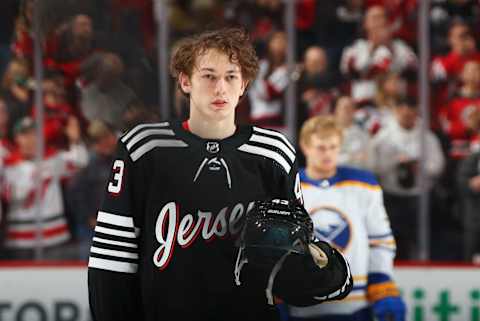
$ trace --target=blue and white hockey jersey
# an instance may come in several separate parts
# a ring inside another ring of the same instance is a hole
[[[395,254],[395,241],[391,231],[389,220],[384,207],[382,191],[375,178],[370,172],[347,167],[338,167],[335,176],[328,179],[314,180],[308,178],[304,169],[300,170],[300,178],[304,197],[305,207],[310,214],[314,224],[315,234],[318,239],[329,242],[340,250],[346,257],[350,264],[354,282],[354,287],[350,294],[342,301],[334,301],[308,307],[290,307],[290,312],[293,317],[306,318],[337,314],[350,314],[367,307],[369,303],[388,296],[398,296],[398,291],[392,279],[393,261]]]

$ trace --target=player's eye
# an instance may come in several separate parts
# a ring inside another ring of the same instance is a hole
[[[206,74],[201,77],[208,80],[214,80],[215,78],[215,76],[211,74]]]
[[[227,81],[231,81],[237,79],[237,76],[235,75],[230,75],[228,76],[227,77]]]

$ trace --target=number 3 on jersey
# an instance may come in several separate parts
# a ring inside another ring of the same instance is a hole
[[[116,160],[113,164],[113,177],[111,182],[109,182],[108,187],[108,192],[109,192],[116,195],[120,193],[122,185],[123,176],[124,170],[124,161],[122,160]]]

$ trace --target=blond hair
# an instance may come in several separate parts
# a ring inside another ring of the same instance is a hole
[[[88,136],[92,143],[96,143],[98,142],[109,135],[114,135],[114,132],[111,127],[110,127],[105,123],[102,121],[97,119],[92,121],[88,127],[87,132]]]
[[[300,132],[300,144],[308,145],[312,135],[317,135],[321,137],[325,137],[338,136],[343,140],[343,133],[342,128],[338,125],[333,116],[328,115],[328,116],[323,115],[319,115],[311,118],[306,121],[303,125]]]

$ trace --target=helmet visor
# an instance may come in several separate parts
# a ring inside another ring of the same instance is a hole
[[[258,248],[258,250],[271,251],[270,254],[274,256],[290,251],[294,253],[305,254],[306,248],[305,244],[308,243],[306,231],[300,226],[289,221],[276,219],[260,218],[262,219],[248,220],[245,227],[242,245],[246,248]]]

